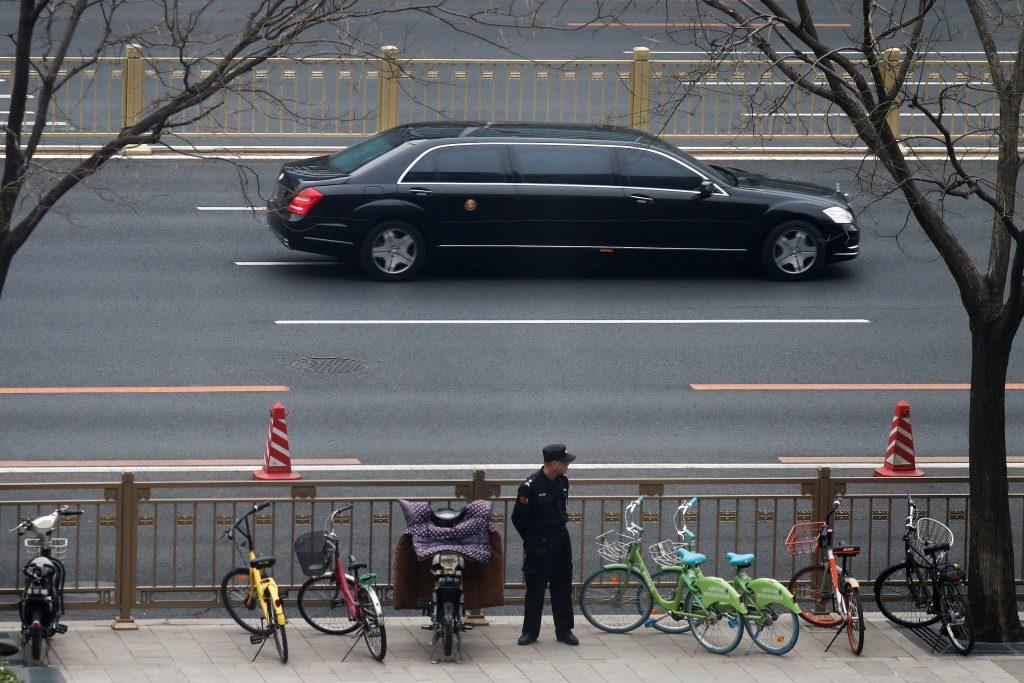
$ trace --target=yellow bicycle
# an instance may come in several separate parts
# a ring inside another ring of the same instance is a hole
[[[273,556],[257,557],[254,541],[255,525],[250,524],[250,517],[272,505],[266,502],[257,505],[236,520],[233,526],[223,534],[234,542],[236,531],[241,538],[235,545],[242,560],[246,562],[247,566],[234,568],[224,577],[220,589],[220,598],[231,617],[244,629],[250,633],[250,643],[261,646],[272,637],[282,663],[287,663],[288,651],[285,627],[286,619],[282,604],[284,594],[280,593],[274,579],[261,573],[272,568],[277,561]],[[248,550],[247,562],[242,549],[244,545]]]

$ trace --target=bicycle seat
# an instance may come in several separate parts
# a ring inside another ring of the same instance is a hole
[[[259,557],[251,560],[249,564],[251,568],[259,570],[266,569],[274,566],[276,562],[276,558],[272,557]]]
[[[739,568],[747,567],[753,564],[755,560],[755,554],[741,554],[729,552],[727,556],[730,565]]]
[[[925,555],[934,556],[935,554],[949,550],[951,546],[949,543],[939,543],[935,544],[928,544],[923,548],[923,552]]]
[[[692,552],[684,548],[679,548],[678,553],[681,559],[681,563],[685,566],[691,567],[700,565],[707,561],[706,555]]]
[[[358,570],[368,567],[366,563],[353,563],[348,566],[348,572],[354,576],[358,577]]]
[[[851,557],[859,555],[861,551],[860,547],[852,546],[833,548],[833,554],[838,557]]]

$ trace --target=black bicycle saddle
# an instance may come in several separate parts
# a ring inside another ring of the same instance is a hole
[[[466,513],[466,508],[464,507],[458,511],[449,507],[431,510],[431,522],[438,527],[450,528],[455,526],[462,521]]]

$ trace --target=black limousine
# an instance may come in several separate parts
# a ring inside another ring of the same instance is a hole
[[[859,234],[848,199],[836,190],[802,181],[765,176],[729,167],[707,165],[648,133],[616,126],[526,123],[454,122],[407,124],[388,130],[337,153],[284,164],[275,196],[268,203],[268,225],[287,248],[359,261],[369,276],[385,281],[410,280],[429,262],[529,261],[533,262],[662,260],[697,261],[749,259],[758,262],[768,276],[782,280],[802,280],[814,276],[829,262],[853,259],[859,252]]]

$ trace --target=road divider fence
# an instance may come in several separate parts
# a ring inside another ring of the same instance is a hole
[[[273,504],[255,519],[257,554],[277,556],[275,575],[281,587],[296,588],[304,579],[291,549],[298,535],[317,530],[330,511],[346,501],[355,507],[336,520],[344,549],[368,560],[378,575],[380,593],[389,598],[393,588],[394,550],[405,528],[399,498],[449,504],[475,499],[492,500],[492,518],[503,538],[507,601],[522,601],[522,546],[510,521],[519,479],[489,479],[484,470],[473,470],[467,479],[371,479],[280,481],[138,481],[130,471],[114,482],[0,483],[0,528],[7,529],[60,503],[84,510],[82,518],[62,518],[57,534],[70,540],[64,560],[68,575],[66,590],[69,608],[115,611],[115,626],[131,628],[136,611],[151,615],[161,610],[217,608],[217,588],[227,571],[240,563],[236,552],[221,535],[250,503],[268,500]],[[957,542],[949,556],[966,564],[970,560],[968,480],[962,476],[895,480],[871,477],[835,477],[829,468],[819,468],[815,477],[573,478],[569,498],[569,529],[573,538],[575,587],[601,563],[593,539],[606,531],[622,530],[624,508],[638,493],[646,496],[642,511],[646,547],[673,537],[672,515],[681,500],[698,495],[699,505],[688,513],[687,524],[698,536],[697,549],[709,557],[709,575],[728,575],[725,552],[754,552],[757,556],[754,574],[787,580],[797,568],[783,541],[792,524],[822,520],[835,495],[844,493],[850,505],[835,516],[836,539],[863,547],[855,563],[855,574],[869,579],[900,559],[907,493],[913,493],[922,515],[937,518],[953,530]],[[12,533],[0,536],[0,608],[16,607],[27,550]],[[1010,505],[1018,551],[1015,572],[1018,586],[1024,586],[1024,477],[1010,477]]]
[[[175,135],[188,140],[230,136],[259,142],[271,138],[289,141],[362,138],[406,121],[507,120],[618,124],[648,130],[678,141],[759,136],[780,139],[854,141],[857,133],[843,113],[785,82],[768,61],[741,57],[712,64],[705,59],[653,59],[647,47],[634,48],[631,60],[404,58],[395,46],[383,46],[379,58],[275,58],[264,61],[216,97],[209,115],[196,117],[198,110],[183,112],[181,119],[189,123],[174,128]],[[146,109],[196,79],[209,75],[219,59],[151,56],[130,45],[124,57],[68,58],[61,75],[80,69],[59,92],[46,130],[49,141],[108,137],[139,118]],[[976,142],[995,131],[999,112],[987,63],[981,58],[927,58],[916,63],[907,79],[924,103],[944,92],[955,94],[942,115],[954,139]],[[932,128],[924,115],[904,107],[888,118],[898,136],[927,135]],[[14,57],[0,57],[0,76],[9,94]],[[901,54],[896,50],[887,52],[884,72],[890,83]]]

